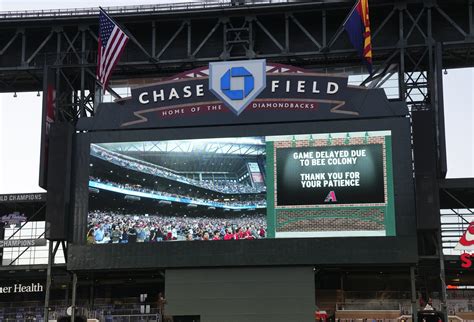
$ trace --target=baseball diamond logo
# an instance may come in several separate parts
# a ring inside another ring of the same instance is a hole
[[[217,62],[209,64],[209,90],[217,97],[223,101],[225,105],[231,109],[234,113],[238,115],[243,112],[248,105],[266,88],[266,60],[252,60],[250,61]]]

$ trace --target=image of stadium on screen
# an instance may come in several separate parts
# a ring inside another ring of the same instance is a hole
[[[88,226],[87,243],[92,244],[207,240],[249,240],[273,238],[395,236],[395,228],[390,131],[360,132],[220,138],[133,142],[95,143],[90,145]]]

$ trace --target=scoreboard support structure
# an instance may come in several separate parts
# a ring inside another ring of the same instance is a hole
[[[220,19],[204,8],[192,8],[185,14],[139,12],[136,8],[119,12],[111,12],[119,21],[136,29],[134,33],[144,35],[137,40],[158,62],[149,62],[134,43],[114,74],[115,85],[139,75],[167,77],[183,70],[183,66],[201,66],[219,58],[228,60],[262,58],[280,62],[295,61],[298,66],[324,71],[343,66],[352,68],[359,63],[357,55],[337,29],[350,8],[341,1],[321,8],[316,4],[299,4],[234,7],[228,7]],[[380,88],[387,79],[394,75],[398,77],[398,99],[407,102],[410,112],[433,111],[434,123],[428,126],[436,133],[432,157],[437,161],[429,176],[433,182],[442,181],[446,174],[446,162],[442,81],[443,68],[474,67],[472,52],[474,34],[473,1],[452,2],[448,7],[428,1],[416,1],[408,3],[390,1],[371,8],[374,30],[375,74],[361,82],[369,88]],[[95,33],[97,26],[95,14],[76,13],[50,23],[44,23],[53,16],[60,16],[61,12],[45,12],[33,18],[27,14],[20,17],[5,13],[0,24],[5,32],[2,39],[6,45],[1,54],[5,64],[1,67],[0,92],[41,91],[45,74],[52,74],[51,84],[55,90],[54,104],[56,120],[75,124],[79,119],[93,116],[97,111],[94,69]],[[417,269],[418,275],[431,274],[440,282],[443,303],[446,303],[444,262],[440,226],[418,231],[421,248]],[[164,39],[158,31],[160,24],[172,32]],[[276,27],[270,20],[283,21],[284,30]],[[439,204],[434,207],[430,216],[439,216]],[[430,196],[417,187],[417,192],[421,198]],[[309,19],[316,19],[318,28],[310,26]],[[413,131],[413,136],[421,135],[423,128]],[[54,257],[59,241],[49,254]],[[434,272],[429,269],[434,262],[438,269]],[[237,32],[235,26],[242,23],[243,27]],[[436,24],[434,18],[442,20],[444,24]],[[175,56],[176,51],[183,52],[185,56]],[[179,41],[177,50],[172,45],[175,41]],[[464,17],[462,22],[451,17]],[[298,47],[298,43],[304,44],[304,50]],[[302,32],[291,32],[295,27]],[[77,26],[71,26],[71,21],[77,22]],[[419,217],[425,216],[423,212],[418,212]],[[316,35],[320,25],[322,32]],[[266,39],[258,44],[257,39]],[[9,46],[17,41],[17,46]],[[305,48],[313,48],[309,53]]]

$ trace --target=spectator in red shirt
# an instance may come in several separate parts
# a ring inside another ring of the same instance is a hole
[[[172,240],[172,232],[170,231],[168,231],[166,236],[166,240]]]
[[[214,231],[214,235],[212,239],[213,240],[218,240],[222,239],[220,237],[220,232],[217,230]]]
[[[243,238],[246,239],[253,239],[253,237],[250,230],[246,227],[244,227]]]
[[[242,239],[242,231],[240,227],[238,227],[234,235],[234,238],[237,240]]]
[[[228,227],[226,230],[226,233],[224,237],[224,240],[230,240],[234,239],[234,234],[232,234],[232,233],[229,229]]]

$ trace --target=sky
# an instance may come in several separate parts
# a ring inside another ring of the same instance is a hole
[[[460,177],[474,177],[474,73],[474,67],[467,69],[461,69],[449,70],[448,74],[443,76],[444,102],[445,113],[447,154],[448,172],[447,177],[453,178]]]
[[[200,2],[199,1],[179,0],[112,0],[69,0],[65,1],[51,0],[0,0],[0,11],[30,10],[53,9],[80,8],[96,7],[100,6],[104,7],[113,6],[127,6],[140,5],[164,3]]]
[[[5,193],[37,192],[43,191],[38,185],[40,140],[42,97],[34,93],[18,93],[17,98],[13,97],[13,93],[0,94],[0,194]],[[443,75],[444,85],[444,95],[448,168],[448,177],[452,178],[467,177],[474,177],[474,132],[472,124],[474,124],[474,68],[464,69],[449,70],[447,75]],[[56,0],[37,1],[21,0],[0,0],[0,11],[13,10],[88,7],[148,4],[163,2],[179,2],[177,1],[157,1],[105,0],[101,1],[93,0],[72,0],[60,2]]]

